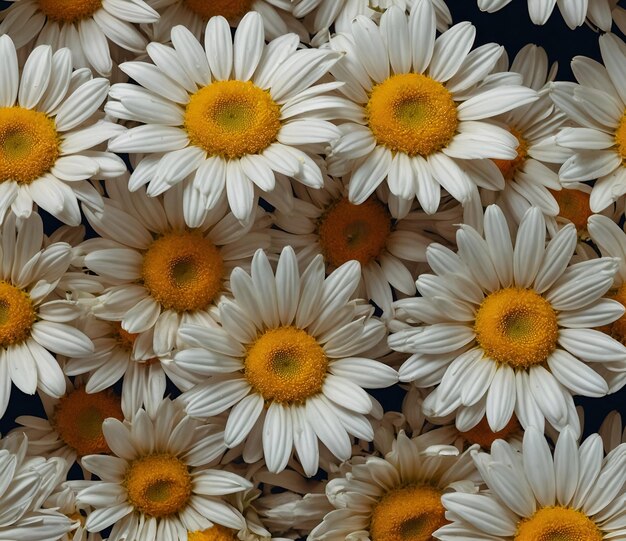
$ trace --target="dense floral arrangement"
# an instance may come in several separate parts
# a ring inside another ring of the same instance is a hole
[[[617,410],[592,435],[572,397],[604,397],[626,386],[626,42],[626,10],[615,0],[528,0],[528,16],[538,26],[560,16],[572,30],[586,23],[598,33],[601,61],[577,55],[570,66],[577,81],[559,81],[548,52],[530,43],[512,58],[495,42],[474,47],[476,28],[468,21],[453,21],[453,3],[440,0],[13,0],[0,11],[0,414],[5,417],[22,394],[43,405],[41,416],[21,415],[0,439],[0,539],[7,541],[258,541],[308,538],[312,541],[579,541],[626,540],[626,431]],[[497,12],[512,0],[477,0],[481,11]]]

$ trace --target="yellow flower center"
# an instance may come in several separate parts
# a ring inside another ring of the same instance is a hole
[[[349,202],[348,198],[344,197],[332,205],[320,218],[318,225],[319,242],[326,261],[337,267],[349,260],[357,260],[363,265],[378,257],[385,247],[388,238],[391,232],[391,217],[385,206],[375,198],[371,198],[360,205],[355,205]]]
[[[626,346],[626,314],[615,321],[607,325],[600,327],[599,329]],[[607,296],[607,297],[617,301],[626,307],[626,283],[624,283],[616,290],[611,291]]]
[[[124,484],[128,493],[128,501],[141,513],[155,517],[164,517],[180,511],[185,507],[191,495],[192,489],[192,480],[187,465],[174,456],[167,454],[154,454],[137,459],[130,463],[125,476]]]
[[[214,82],[202,88],[192,95],[186,109],[184,126],[192,144],[203,149],[210,155],[218,155],[228,159],[238,158],[244,155],[259,153],[275,141],[281,126],[280,119],[280,108],[273,100],[270,94],[248,81],[229,80]]]
[[[36,318],[36,313],[29,295],[24,291],[4,281],[0,281],[0,347],[5,348],[24,341],[30,336],[30,331]]]
[[[120,322],[112,322],[113,330],[112,334],[121,348],[128,352],[132,352],[136,338],[139,336],[139,333],[130,333],[123,329]]]
[[[623,161],[626,162],[626,112],[625,112],[615,133],[615,140],[618,148],[618,152],[622,158]]]
[[[214,526],[203,531],[188,532],[188,541],[236,541],[237,537],[234,530],[214,523]]]
[[[326,373],[328,362],[323,349],[313,337],[303,330],[290,326],[286,326],[264,331],[248,349],[245,361],[245,375],[251,386],[267,400],[288,403],[298,403],[320,392]]]
[[[205,309],[221,290],[224,276],[224,264],[220,252],[211,241],[197,232],[172,232],[157,239],[151,244],[144,256],[143,265],[143,282],[151,296],[165,308],[181,312]]]
[[[53,120],[42,112],[16,107],[0,107],[0,182],[13,181],[23,184],[27,184],[35,180],[50,170],[57,160],[60,150],[60,139]]]
[[[489,450],[493,442],[497,439],[506,439],[513,435],[522,431],[521,427],[516,417],[512,416],[510,420],[502,430],[495,432],[491,431],[486,416],[474,427],[468,431],[459,433],[465,440],[471,444],[479,444],[482,449]]]
[[[102,7],[102,0],[38,0],[40,9],[49,19],[59,22],[73,23],[90,17],[98,10]]]
[[[538,509],[532,517],[525,519],[519,523],[514,541],[602,541],[603,535],[597,525],[582,512],[566,507],[555,506]]]
[[[588,218],[593,214],[590,208],[589,200],[591,195],[581,190],[569,189],[564,188],[560,190],[549,190],[559,204],[559,216],[568,220],[574,224],[578,232],[582,233],[586,232]]]
[[[210,19],[211,17],[220,15],[228,19],[240,17],[250,10],[252,0],[183,0],[184,5],[190,10],[204,20]]]
[[[506,363],[515,368],[524,368],[544,362],[556,346],[558,330],[556,314],[549,302],[532,290],[511,287],[499,290],[487,296],[481,304],[476,314],[474,329],[478,343],[488,357],[498,362]]]
[[[511,180],[514,176],[515,172],[519,169],[528,157],[528,144],[519,131],[512,128],[509,131],[518,139],[517,155],[513,160],[497,159],[492,160],[498,167],[506,180]]]
[[[78,388],[61,398],[55,407],[54,412],[50,420],[51,424],[65,443],[76,451],[79,456],[110,453],[109,447],[102,433],[102,423],[106,418],[113,417],[122,421],[124,417],[121,408],[119,397],[109,390],[91,394],[86,393],[84,388]]]
[[[417,155],[425,156],[438,151],[447,145],[454,136],[458,123],[456,106],[449,91],[440,83],[422,74],[409,73],[391,76],[383,82],[373,87],[367,107],[369,126],[378,143],[395,152],[401,152],[412,156]]]
[[[385,495],[374,508],[370,526],[370,536],[373,541],[429,541],[433,539],[432,533],[447,523],[445,516],[445,510],[441,502],[441,491],[433,487],[425,485],[418,486],[410,486],[393,490]]]

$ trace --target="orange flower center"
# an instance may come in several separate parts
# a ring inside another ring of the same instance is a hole
[[[32,326],[36,319],[36,314],[30,296],[24,291],[4,281],[0,281],[0,347],[5,348],[24,341],[29,337]]]
[[[503,177],[507,180],[513,179],[515,173],[524,163],[528,156],[528,144],[519,131],[512,128],[509,131],[518,139],[517,155],[513,160],[497,159],[492,160],[498,167],[502,173]]]
[[[519,523],[514,541],[601,541],[604,537],[597,525],[582,512],[569,508],[557,506],[540,508],[535,514]]]
[[[190,10],[204,20],[207,20],[214,16],[222,16],[229,19],[240,17],[249,11],[252,4],[252,0],[183,0],[184,5]]]
[[[38,0],[40,10],[51,20],[62,23],[74,23],[92,16],[97,11],[102,8],[102,0]]]
[[[514,434],[521,433],[522,429],[516,417],[512,416],[510,420],[502,430],[495,432],[491,431],[486,416],[473,428],[465,432],[461,432],[461,436],[471,444],[479,444],[484,450],[489,450],[493,442],[498,439],[503,439],[505,440]]]

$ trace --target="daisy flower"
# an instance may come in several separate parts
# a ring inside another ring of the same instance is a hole
[[[601,211],[626,193],[626,169],[624,165],[626,157],[626,90],[623,83],[626,73],[626,44],[613,34],[605,34],[599,38],[600,48],[604,66],[589,58],[578,56],[572,60],[572,69],[579,83],[561,82],[552,83],[550,93],[553,100],[559,108],[581,127],[564,127],[556,137],[557,144],[572,150],[573,154],[560,168],[559,177],[564,187],[573,182],[597,179],[591,194],[590,205],[593,212]]]
[[[509,72],[520,73],[522,84],[539,92],[540,96],[538,100],[498,116],[494,120],[507,129],[515,136],[518,142],[516,157],[511,160],[495,159],[497,184],[482,186],[487,189],[481,193],[483,206],[493,203],[498,204],[513,223],[518,224],[525,212],[532,206],[539,207],[546,216],[556,216],[559,211],[559,205],[552,192],[562,189],[557,174],[549,165],[553,159],[555,144],[554,137],[564,122],[566,116],[558,110],[552,102],[544,86],[555,77],[557,64],[549,65],[548,57],[544,49],[532,44],[528,44],[520,50],[511,64]],[[510,66],[506,65],[503,71],[507,71]]]
[[[8,34],[14,41],[17,49],[34,42],[36,45],[45,44],[53,44],[56,49],[66,47],[71,51],[73,65],[78,68],[89,67],[105,77],[111,76],[113,65],[109,41],[113,42],[123,49],[139,54],[145,51],[146,39],[132,23],[144,23],[153,22],[158,19],[158,13],[151,8],[142,0],[126,0],[122,2],[112,0],[9,0],[13,4],[0,14],[0,34]]]
[[[319,34],[319,38],[327,42],[330,27],[334,25],[335,32],[350,32],[352,20],[359,15],[363,15],[378,22],[382,12],[391,7],[396,6],[405,11],[409,11],[415,0],[295,0],[292,12],[295,17],[305,18],[305,24],[312,34]],[[443,0],[431,0],[435,9],[437,29],[442,32],[451,25],[452,19],[449,9]]]
[[[83,385],[74,386],[68,379],[67,392],[60,398],[51,398],[42,393],[40,395],[47,418],[41,418],[29,415],[19,416],[14,421],[20,425],[12,432],[21,432],[28,436],[28,454],[32,456],[59,456],[66,461],[68,469],[78,460],[89,454],[106,454],[111,453],[102,433],[102,423],[106,418],[113,417],[120,420],[124,419],[120,404],[120,398],[109,389],[91,394],[86,393]]]
[[[605,32],[610,31],[612,23],[610,0],[570,0],[566,1],[558,0],[528,0],[528,10],[532,22],[537,25],[544,25],[551,15],[557,2],[563,18],[570,29],[574,29],[580,26],[587,20]],[[478,5],[481,11],[492,13],[498,11],[509,4],[512,0],[478,0]]]
[[[572,539],[590,541],[601,541],[605,539],[622,539],[626,534],[623,520],[624,500],[624,483],[626,479],[626,445],[621,445],[604,457],[601,437],[594,433],[579,446],[573,431],[567,427],[560,434],[553,455],[543,434],[534,427],[529,427],[524,435],[522,452],[518,452],[502,439],[494,443],[490,453],[475,453],[474,460],[489,490],[478,493],[455,493],[443,495],[442,501],[446,509],[446,517],[453,522],[439,529],[434,536],[442,541],[455,541],[459,539],[479,539],[529,541],[555,539]]]
[[[245,225],[240,224],[230,212],[224,198],[208,212],[202,207],[194,207],[200,219],[192,218],[198,227],[188,228],[183,219],[183,209],[186,204],[195,205],[197,201],[190,200],[181,183],[173,187],[161,198],[148,198],[143,188],[131,194],[118,183],[110,182],[107,187],[112,199],[105,199],[103,212],[84,208],[87,220],[102,238],[89,240],[82,245],[85,267],[103,278],[106,283],[112,284],[93,305],[92,312],[99,319],[121,322],[121,331],[132,334],[151,333],[138,344],[133,336],[121,335],[122,342],[130,340],[136,360],[144,360],[169,353],[176,345],[178,327],[185,323],[210,324],[210,310],[223,293],[228,291],[228,276],[235,266],[247,266],[257,247],[269,247],[269,218],[260,207],[254,209],[253,218]],[[90,386],[91,390],[109,385],[128,369],[128,355],[116,351],[117,361],[109,364]],[[116,345],[108,336],[89,367],[96,368]]]
[[[563,227],[546,246],[546,229],[542,212],[534,206],[524,215],[513,244],[503,212],[494,204],[485,211],[485,237],[463,224],[457,234],[458,254],[433,243],[427,250],[427,259],[435,274],[422,274],[417,281],[417,288],[423,297],[398,301],[412,321],[423,321],[423,325],[401,330],[388,337],[391,349],[414,354],[399,369],[400,381],[439,382],[438,386],[425,400],[423,405],[426,415],[442,417],[456,412],[456,427],[463,432],[477,425],[486,414],[491,431],[499,431],[506,427],[514,413],[524,428],[532,425],[543,428],[545,419],[559,431],[567,424],[579,425],[571,394],[603,396],[616,390],[607,382],[606,371],[626,371],[626,346],[594,328],[618,319],[625,309],[616,301],[602,298],[612,285],[619,262],[614,258],[600,258],[568,266],[577,242],[576,230],[572,224]]]
[[[340,54],[329,50],[297,49],[299,40],[296,34],[287,34],[265,45],[262,16],[254,11],[245,15],[232,39],[229,24],[223,17],[213,17],[208,21],[205,38],[206,52],[188,29],[178,25],[172,31],[173,48],[155,43],[150,44],[147,50],[155,65],[142,62],[127,62],[120,68],[141,85],[113,85],[106,111],[115,116],[143,123],[110,141],[109,149],[115,152],[148,152],[131,175],[129,186],[132,191],[149,182],[148,195],[156,196],[188,177],[193,177],[194,195],[185,200],[185,206],[213,208],[225,190],[232,212],[241,222],[250,218],[259,192],[272,191],[276,185],[275,172],[286,174],[309,186],[321,187],[323,183],[320,168],[304,149],[319,149],[339,135],[338,129],[327,119],[333,118],[345,107],[345,115],[355,111],[347,100],[326,94],[336,83],[314,85],[339,58]]]
[[[309,537],[310,541],[337,541],[357,538],[378,541],[403,539],[428,540],[437,529],[447,523],[442,500],[447,493],[458,491],[462,493],[477,491],[477,487],[471,477],[475,472],[469,450],[461,455],[455,447],[444,445],[428,447],[421,445],[418,439],[409,439],[402,431],[393,443],[392,450],[383,457],[368,457],[364,463],[354,465],[348,475],[330,480],[326,488],[327,497],[335,509],[325,516],[321,524],[312,531]]]
[[[280,472],[286,467],[294,447],[305,472],[309,477],[317,472],[319,459],[318,438],[339,460],[347,460],[351,455],[350,434],[369,441],[373,436],[372,426],[366,416],[373,408],[372,398],[362,389],[388,387],[397,381],[397,371],[383,363],[367,358],[367,350],[380,343],[385,334],[383,323],[371,317],[371,306],[350,301],[360,279],[360,265],[356,260],[345,263],[325,278],[324,260],[319,256],[300,274],[294,250],[287,246],[282,252],[274,274],[265,253],[260,249],[253,257],[251,275],[239,268],[231,273],[233,300],[225,299],[218,305],[220,327],[185,326],[179,331],[191,347],[176,354],[175,362],[208,378],[182,396],[188,413],[195,417],[208,418],[230,409],[225,429],[225,444],[233,448],[246,440],[242,456],[249,464],[264,457],[270,472]]]
[[[125,128],[105,121],[96,121],[98,109],[107,96],[109,81],[103,78],[92,79],[88,70],[71,71],[70,50],[62,49],[53,54],[49,46],[43,45],[33,50],[26,61],[20,76],[15,48],[10,38],[5,35],[0,37],[0,78],[3,82],[0,89],[0,224],[8,209],[21,217],[29,217],[34,203],[60,220],[71,225],[79,225],[81,218],[77,200],[82,200],[92,205],[99,205],[100,197],[86,180],[100,173],[118,175],[126,169],[123,161],[111,153],[89,150]]]
[[[108,541],[119,541],[129,539],[145,541],[188,541],[187,532],[209,528],[214,523],[239,530],[245,523],[243,516],[231,505],[223,501],[222,496],[245,490],[251,486],[250,482],[233,473],[209,468],[208,464],[220,455],[224,448],[212,425],[202,425],[186,416],[179,405],[169,400],[164,400],[155,416],[151,417],[142,409],[131,422],[108,418],[103,425],[103,434],[114,455],[89,455],[83,458],[83,465],[102,480],[90,483],[77,494],[77,502],[94,507],[86,521],[87,530],[97,532],[112,526]]]
[[[63,539],[73,526],[70,519],[56,510],[42,508],[42,504],[56,488],[66,471],[64,461],[57,457],[48,458],[38,457],[34,458],[26,456],[27,440],[23,435],[13,434],[0,441],[0,508],[2,512],[0,527],[0,538],[9,540],[32,541],[57,541]]]
[[[397,290],[406,295],[415,295],[415,286],[411,262],[424,262],[426,247],[433,241],[418,229],[408,215],[406,220],[394,220],[388,208],[388,194],[374,194],[361,205],[353,205],[349,200],[345,181],[328,178],[322,191],[294,185],[294,189],[299,196],[291,213],[287,214],[277,210],[273,215],[275,223],[285,234],[273,230],[275,243],[281,246],[290,245],[296,250],[300,268],[304,269],[318,253],[323,255],[328,271],[332,271],[348,261],[355,260],[361,264],[362,277],[357,296],[372,299],[388,316],[393,300],[393,289]],[[395,201],[389,201],[391,206]]]
[[[382,14],[379,25],[361,15],[352,22],[352,34],[340,34],[330,39],[329,46],[345,55],[331,70],[336,79],[346,84],[338,89],[355,102],[361,114],[340,125],[341,136],[332,142],[328,173],[338,177],[352,170],[349,190],[350,201],[355,204],[364,203],[386,177],[390,192],[403,199],[411,199],[416,196],[424,210],[431,214],[438,209],[441,186],[464,205],[476,191],[476,183],[488,173],[482,158],[515,159],[519,142],[510,132],[484,120],[536,100],[537,92],[517,84],[501,85],[487,82],[479,85],[492,71],[504,49],[493,42],[470,52],[475,36],[475,27],[468,22],[457,24],[435,39],[435,12],[430,0],[417,0],[408,19],[403,10],[393,6]]]
[[[274,39],[290,32],[294,32],[300,35],[301,39],[308,42],[308,36],[305,29],[291,14],[292,0],[213,0],[209,2],[205,0],[146,0],[154,9],[160,12],[160,17],[157,22],[149,25],[143,25],[142,28],[152,40],[164,43],[169,41],[171,29],[177,25],[186,26],[199,40],[202,36],[209,18],[216,16],[221,16],[227,19],[232,27],[237,27],[245,14],[251,11],[257,12],[262,18],[265,34],[268,39]]]
[[[16,224],[16,216],[9,214],[0,232],[0,243],[2,254],[0,269],[0,379],[0,414],[4,414],[9,400],[12,381],[25,394],[35,394],[36,388],[53,397],[60,397],[65,393],[66,383],[62,370],[52,353],[73,356],[87,356],[93,352],[93,344],[86,335],[68,324],[82,314],[72,302],[51,299],[50,295],[65,272],[72,256],[71,247],[64,243],[55,243],[44,249],[40,249],[43,241],[43,223],[36,213]]]

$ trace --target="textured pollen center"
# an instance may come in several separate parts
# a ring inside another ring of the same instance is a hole
[[[320,245],[326,260],[336,267],[350,260],[358,260],[363,266],[378,257],[384,249],[391,230],[392,223],[390,214],[384,206],[375,198],[371,198],[361,205],[355,205],[349,202],[348,198],[342,198],[329,208],[320,218],[318,225],[318,232]]]
[[[603,540],[603,534],[594,522],[581,512],[570,508],[555,506],[538,509],[534,515],[520,522],[513,541],[599,541]]]
[[[36,314],[30,296],[24,291],[4,281],[0,281],[0,347],[5,348],[15,344],[21,343],[29,337],[32,326],[36,318]]]
[[[320,392],[326,373],[328,361],[322,348],[315,339],[305,331],[290,326],[267,330],[249,347],[245,360],[245,375],[252,387],[262,395],[265,400],[287,403],[298,403]]]
[[[426,156],[439,150],[447,145],[454,136],[458,123],[456,106],[449,91],[440,83],[422,74],[411,73],[392,76],[372,89],[367,108],[369,126],[378,143],[396,152],[401,152],[413,156],[417,155]]]
[[[423,485],[400,488],[387,493],[374,508],[370,526],[370,536],[373,541],[430,541],[434,532],[445,524],[445,510],[441,502],[441,492],[434,487]]]
[[[0,183],[7,181],[13,181],[22,184],[28,184],[37,179],[53,167],[60,153],[60,140],[53,120],[43,113],[19,107],[0,107]]]
[[[258,154],[275,141],[281,126],[280,117],[280,108],[273,100],[269,93],[256,86],[250,81],[229,80],[214,82],[202,88],[192,95],[186,109],[184,125],[192,144],[205,150],[208,155],[215,155],[230,159],[237,158],[249,154]]]
[[[487,296],[480,306],[476,314],[475,325],[476,339],[486,355],[495,361],[508,364],[515,368],[524,368],[544,362],[556,347],[558,328],[556,314],[549,302],[532,290],[511,287],[499,290]]]
[[[50,19],[59,22],[73,23],[91,17],[97,11],[102,8],[102,0],[38,0],[41,11]]]
[[[470,444],[479,444],[484,450],[489,450],[493,442],[497,439],[507,439],[511,436],[517,433],[522,434],[522,429],[516,417],[512,416],[510,420],[504,428],[494,433],[490,428],[486,416],[475,426],[466,432],[461,432],[461,434]]]
[[[242,16],[249,11],[253,0],[183,0],[185,6],[194,13],[203,19],[207,20],[214,16],[222,16],[228,19]]]
[[[625,112],[615,133],[615,138],[617,146],[618,152],[625,163],[626,161],[626,112]]]
[[[217,524],[213,526],[205,530],[201,531],[188,532],[188,541],[237,541],[236,531]]]
[[[510,132],[518,139],[517,155],[513,160],[497,159],[493,159],[493,162],[497,165],[505,179],[509,180],[513,178],[516,172],[525,162],[528,156],[528,144],[519,131],[510,128]]]

